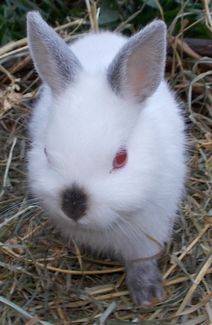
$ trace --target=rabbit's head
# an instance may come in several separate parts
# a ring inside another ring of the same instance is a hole
[[[37,12],[28,13],[28,39],[30,51],[36,69],[44,84],[40,100],[34,110],[34,116],[31,124],[32,142],[32,147],[29,154],[29,171],[30,185],[33,191],[41,200],[48,210],[59,218],[65,218],[84,227],[95,228],[107,228],[120,219],[130,215],[134,211],[141,210],[145,202],[145,197],[152,187],[152,172],[153,168],[152,153],[148,131],[145,125],[143,134],[137,132],[146,121],[144,111],[154,109],[147,104],[163,79],[166,47],[166,28],[164,23],[160,21],[154,21],[133,37],[123,41],[124,45],[113,55],[114,57],[107,67],[97,66],[92,72],[85,65],[55,31],[44,22]],[[142,134],[141,139],[136,138],[138,134]],[[104,37],[104,33],[100,33],[99,37]],[[93,45],[95,49],[95,40]]]

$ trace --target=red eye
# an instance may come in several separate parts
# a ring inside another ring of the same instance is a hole
[[[127,153],[126,149],[122,148],[121,148],[119,152],[118,151],[114,159],[113,160],[113,169],[116,169],[121,168],[126,164],[127,160]]]

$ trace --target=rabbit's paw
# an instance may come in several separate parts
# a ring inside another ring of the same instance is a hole
[[[133,300],[137,305],[142,306],[149,306],[153,305],[164,298],[164,291],[162,283],[162,277],[158,268],[156,260],[147,260],[145,261],[141,261],[137,262],[127,263],[126,267],[127,273],[127,285],[130,292]]]

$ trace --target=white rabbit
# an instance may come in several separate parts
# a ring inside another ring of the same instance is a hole
[[[154,298],[162,299],[163,294],[162,282],[156,258],[170,237],[179,202],[182,196],[186,171],[185,162],[185,135],[183,118],[178,104],[164,79],[164,73],[166,53],[166,27],[163,21],[157,20],[148,25],[138,33],[130,38],[111,32],[91,33],[68,46],[52,28],[48,26],[37,12],[31,12],[27,15],[29,48],[36,69],[43,82],[40,99],[34,108],[30,126],[32,144],[28,158],[29,184],[33,193],[38,197],[52,220],[62,231],[65,236],[98,252],[104,252],[119,259],[125,264],[127,272],[127,283],[134,301],[138,304],[150,304]]]

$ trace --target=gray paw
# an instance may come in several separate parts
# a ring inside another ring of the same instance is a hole
[[[152,305],[158,301],[158,300],[162,300],[164,296],[164,292],[162,282],[162,277],[158,268],[156,260],[145,260],[137,262],[129,263],[126,265],[127,275],[127,280],[126,278],[128,288],[131,294],[133,301],[138,305],[148,306]]]

